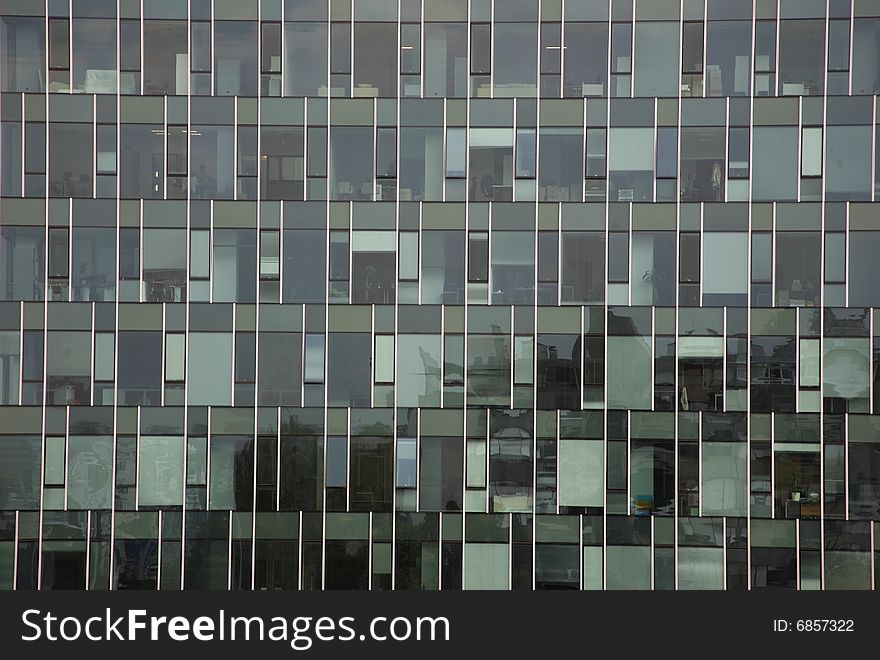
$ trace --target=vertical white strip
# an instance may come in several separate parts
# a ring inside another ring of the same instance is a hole
[[[18,587],[18,566],[19,562],[18,558],[19,554],[20,524],[20,511],[16,510],[14,514],[15,521],[13,555],[13,566],[12,589],[17,591]],[[873,535],[872,537],[872,544],[873,542]]]
[[[368,561],[367,570],[368,584],[367,589],[372,591],[373,585],[373,578],[372,580],[373,572],[373,511],[368,511],[368,523],[369,527],[368,532]]]
[[[490,93],[490,98],[494,98],[495,60],[495,41],[496,37],[495,14],[495,6],[493,2],[490,8],[490,69],[489,73]]]
[[[18,399],[17,403],[20,407],[23,403],[24,375],[24,339],[25,333],[24,310],[24,301],[19,301],[19,355],[18,384]]]
[[[206,450],[206,466],[205,477],[206,500],[205,511],[211,511],[211,487],[212,483],[211,476],[212,450],[211,452],[212,428],[212,414],[213,408],[207,405],[207,419]]]
[[[877,179],[877,119],[877,97],[875,94],[872,98],[873,107],[871,116],[872,138],[871,148],[873,156],[870,163],[871,171],[871,201],[877,201],[877,194],[878,190]]]
[[[140,481],[139,477],[140,473],[139,466],[140,468],[141,442],[141,429],[142,431],[141,417],[142,409],[140,405],[135,408],[136,414],[137,426],[135,439],[136,443],[135,460],[135,510],[139,511],[139,489]]]
[[[65,511],[69,511],[70,461],[69,455],[70,445],[70,405],[65,405],[65,421],[64,440],[65,444],[64,459],[64,503],[63,507]]]
[[[721,520],[722,522],[722,570],[723,588],[726,592],[728,588],[727,551],[727,516],[722,516]]]
[[[656,516],[651,515],[649,519],[650,521],[650,547],[649,545],[650,554],[649,558],[650,570],[649,580],[650,584],[650,590],[655,590],[656,586],[655,582],[656,568],[656,561],[655,554],[656,556],[655,539],[655,524]]]
[[[728,306],[723,307],[722,349],[722,403],[721,410],[726,412],[728,373]]]
[[[298,570],[297,579],[298,590],[303,590],[303,512],[301,509],[298,513],[298,562],[297,566]]]
[[[276,439],[275,470],[276,474],[275,489],[275,510],[279,512],[281,511],[280,501],[281,497],[281,452],[282,448],[281,441],[281,406],[276,408],[277,419],[276,417]]]
[[[258,450],[259,440],[259,409],[255,402],[254,413],[253,459],[253,471],[252,476],[253,480],[252,503],[251,534],[250,579],[250,589],[255,590],[256,537],[257,501],[258,487],[257,489],[258,477],[257,466],[260,454]],[[255,397],[256,395],[256,379],[255,381]],[[255,327],[259,328],[259,324]]]
[[[185,274],[184,289],[186,293],[184,304],[185,315],[184,324],[184,414],[182,439],[183,449],[181,519],[179,559],[179,589],[184,590],[185,570],[185,544],[187,507],[189,427],[189,392],[190,388],[189,365],[190,343],[190,317],[191,281],[189,277],[191,270],[191,205],[192,195],[190,177],[192,130],[192,36],[191,6],[187,2],[187,45],[189,57],[187,92],[186,157],[185,171],[186,175],[186,230],[185,234],[187,270]],[[160,545],[161,543],[162,530],[160,527]]]
[[[751,478],[751,395],[750,387],[751,371],[751,331],[752,285],[751,267],[752,259],[752,225],[753,221],[752,212],[752,153],[754,129],[753,125],[754,115],[754,104],[753,98],[749,105],[750,120],[749,125],[749,147],[748,160],[750,164],[749,171],[749,194],[748,221],[749,237],[747,243],[747,248],[749,268],[748,287],[749,297],[747,311],[746,346],[746,373],[748,378],[746,396],[746,530],[746,545],[747,563],[746,568],[747,590],[751,590],[752,586],[751,567],[751,503],[752,499]],[[752,0],[752,32],[751,59],[754,64],[756,48],[755,40],[756,30],[756,12],[757,0]],[[755,96],[755,77],[753,73],[750,82],[751,96]]]
[[[508,590],[511,590],[513,586],[513,547],[514,549],[513,539],[514,513],[507,513],[506,516],[508,520],[508,582],[507,586]],[[534,530],[533,528],[532,541],[533,554],[532,561],[534,566],[535,538]],[[535,572],[533,568],[531,582],[533,591],[535,588]]]
[[[216,42],[216,34],[214,8],[213,3],[210,3],[210,20],[211,26],[210,43],[211,47],[210,62],[211,97],[215,96],[217,93],[216,87],[217,71]]]
[[[158,512],[158,531],[157,554],[157,567],[156,586],[156,590],[161,590],[162,578],[162,541],[163,512],[160,508]],[[113,552],[113,548],[111,546],[111,553]]]
[[[709,17],[708,4],[708,0],[705,0],[703,9],[702,36],[703,37],[702,50],[701,74],[702,80],[702,96],[705,97],[709,96],[707,92],[706,75],[706,71],[707,53]],[[729,163],[729,159],[725,159],[725,163]]]
[[[698,505],[698,516],[702,518],[703,512],[703,492],[702,455],[703,433],[704,415],[703,411],[698,411],[698,430],[697,457]]]
[[[98,172],[97,165],[98,154],[97,133],[97,94],[92,94],[92,123],[91,121],[93,147],[92,154],[91,172],[92,176],[92,191],[91,198],[97,198],[97,176]],[[117,38],[117,50],[118,48],[118,28],[116,32]],[[117,69],[117,77],[119,75]],[[117,23],[118,26],[118,18]]]
[[[634,515],[632,504],[632,464],[631,466],[632,454],[631,425],[632,421],[631,410],[626,409],[626,442],[627,446],[626,455],[627,469],[626,476],[627,490],[626,488],[627,504],[627,515],[631,516]]]
[[[776,95],[780,95],[783,88],[780,79],[780,47],[779,49],[780,41],[781,20],[780,17],[780,0],[774,0],[774,4],[776,4],[775,21],[776,32],[775,39],[775,63],[773,72],[774,84],[774,89],[769,91],[775,92]]]
[[[168,146],[169,142],[168,113],[168,96],[163,96],[163,127],[162,132],[163,156],[162,160],[163,164],[161,180],[161,190],[151,192],[161,194],[162,199],[168,199]],[[118,166],[117,168],[117,177],[118,175]],[[156,172],[157,175],[161,173]]]
[[[90,583],[91,553],[90,555],[91,541],[91,529],[92,511],[87,509],[86,514],[86,526],[85,543],[86,547],[85,568],[85,580],[84,589],[89,590]]]
[[[20,131],[21,171],[20,192],[20,196],[25,196],[27,174],[26,157],[26,144],[27,136],[26,132],[27,124],[27,116],[25,100],[25,94],[21,93],[20,98],[21,126]],[[0,139],[2,139],[2,131],[0,131]]]
[[[239,186],[240,178],[242,173],[240,168],[239,157],[239,145],[241,129],[239,125],[238,114],[239,98],[237,95],[233,97],[233,129],[232,133],[233,143],[233,199],[238,200],[240,195],[239,190]]]
[[[227,512],[228,516],[228,523],[227,556],[227,591],[232,591],[232,571],[233,563],[232,559],[233,549],[233,511],[231,510]]]
[[[877,569],[877,558],[875,541],[877,525],[876,521],[869,522],[870,540],[870,577],[871,581],[870,586],[871,591],[877,589],[876,573]]]
[[[161,374],[160,381],[160,405],[165,407],[165,393],[166,389],[165,385],[166,379],[167,345],[167,303],[163,302],[161,306],[162,316],[162,328],[160,354],[160,370]]]
[[[776,483],[775,460],[775,455],[776,451],[775,447],[776,441],[776,431],[775,429],[776,415],[775,411],[770,413],[771,419],[771,466],[770,475],[771,497],[771,518],[776,519]]]

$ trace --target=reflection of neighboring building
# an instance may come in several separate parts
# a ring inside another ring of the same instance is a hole
[[[497,410],[492,413],[491,426],[495,428],[489,440],[489,487],[490,511],[532,511],[533,457],[533,449],[534,443],[532,431],[534,416],[530,410],[501,411]]]
[[[581,401],[580,390],[580,350],[581,342],[578,337],[573,343],[569,355],[559,356],[559,346],[538,340],[536,344],[537,375],[536,382],[538,408],[579,409]]]

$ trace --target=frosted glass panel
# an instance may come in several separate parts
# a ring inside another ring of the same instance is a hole
[[[184,461],[183,452],[183,438],[171,436],[142,436],[139,442],[138,487],[138,504],[143,507],[154,506],[170,506],[182,504],[183,472]]]
[[[559,440],[559,505],[564,506],[604,506],[604,443],[600,441],[572,440]]]
[[[678,588],[682,590],[719,590],[724,588],[724,557],[722,548],[689,548],[683,547],[678,550],[679,571],[678,578]]]
[[[703,248],[704,252],[702,281],[704,294],[744,294],[748,292],[748,248],[749,234],[742,232],[705,232],[703,236]]]
[[[679,96],[680,26],[678,22],[659,22],[639,21],[635,23],[634,96]]]
[[[232,336],[228,333],[196,333],[189,335],[189,405],[231,405],[232,355]]]
[[[465,569],[464,588],[474,590],[503,590],[509,588],[509,546],[505,544],[468,543],[465,547]]]
[[[706,516],[747,516],[746,496],[747,472],[747,447],[744,443],[720,442],[704,442],[701,447],[702,469],[702,482],[700,493],[702,500],[702,514]]]
[[[651,409],[653,388],[652,377],[652,353],[650,345],[644,337],[608,337],[607,360],[608,381],[607,386],[607,404],[609,408],[632,409]]]
[[[651,588],[651,548],[646,546],[608,546],[607,551],[607,562],[606,569],[607,579],[606,588],[610,590],[642,590]]]

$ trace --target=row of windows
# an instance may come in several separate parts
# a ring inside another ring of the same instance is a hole
[[[756,519],[841,520],[880,520],[880,428],[874,415],[848,415],[619,411],[569,412],[470,408],[466,411],[405,408],[389,409],[260,408],[256,410],[215,407],[117,408],[114,433],[114,408],[45,407],[4,410],[4,434],[0,436],[0,511],[96,509],[122,511],[166,509],[180,510],[388,512],[401,511],[533,512],[551,514],[602,513],[651,517],[736,516]]]
[[[74,2],[72,17],[66,3],[51,3],[48,20],[40,3],[9,1],[0,22],[5,47],[0,58],[3,91],[272,96],[419,97],[740,96],[874,94],[880,92],[880,6],[875,2],[835,0],[826,5],[825,0],[782,0],[756,3],[727,0],[691,2],[640,0],[633,19],[633,0],[584,0],[540,3],[536,0],[473,0],[426,0],[422,9],[420,0],[355,0],[352,20],[351,2],[300,1],[273,2],[214,2],[171,3],[122,1],[118,17],[115,1]]]
[[[6,320],[0,334],[0,405],[181,405],[306,405],[444,408],[468,406],[531,407],[547,410],[613,409],[642,410],[863,413],[880,411],[880,339],[868,335],[869,316],[861,309],[826,310],[824,338],[819,332],[821,317],[754,308],[750,335],[745,310],[706,307],[700,314],[682,314],[676,335],[675,317],[668,308],[610,308],[607,335],[603,335],[602,308],[586,316],[583,330],[579,312],[540,316],[536,333],[532,310],[493,308],[472,311],[465,334],[459,308],[447,308],[445,333],[440,334],[440,309],[403,315],[397,329],[389,309],[355,308],[330,317],[334,327],[325,333],[323,313],[308,311],[303,331],[299,306],[282,314],[268,309],[257,333],[252,309],[238,307],[233,333],[228,307],[215,304],[193,314],[187,329],[182,305],[130,310],[114,328],[112,307],[68,305],[64,315],[50,309],[48,330],[33,322],[33,307],[22,313],[26,329],[18,330],[18,315]]]
[[[788,100],[708,99],[675,101],[660,99],[549,101],[491,99],[456,103],[428,100],[334,100],[328,105],[325,99],[263,101],[259,112],[255,99],[213,99],[162,105],[162,99],[132,98],[117,109],[115,96],[83,96],[49,100],[47,124],[45,97],[6,94],[2,119],[2,177],[0,191],[4,196],[92,198],[401,201],[594,201],[673,202],[873,200],[880,185],[880,138],[875,125],[876,97]]]
[[[330,513],[276,514],[173,512],[106,513],[93,510],[0,516],[0,589],[201,589],[224,590],[406,589],[428,590],[545,589],[802,589],[871,589],[877,586],[879,553],[873,549],[880,527],[860,522],[761,520],[713,517],[672,519],[597,515],[553,516],[510,514],[358,514]]]
[[[699,307],[751,307],[880,307],[880,265],[874,257],[880,248],[875,205],[814,205],[804,204],[751,206],[729,205],[683,206],[677,219],[674,205],[583,204],[563,205],[560,229],[558,204],[539,209],[527,204],[472,205],[465,230],[464,205],[425,207],[420,229],[418,205],[411,205],[397,216],[393,204],[354,206],[353,223],[349,204],[330,206],[321,203],[285,204],[283,223],[279,221],[280,205],[263,205],[258,230],[255,204],[227,203],[191,205],[188,230],[186,204],[174,201],[132,206],[120,213],[117,227],[115,202],[99,200],[52,204],[47,207],[4,199],[4,220],[0,225],[0,301],[286,303],[409,305],[573,305],[594,304]]]

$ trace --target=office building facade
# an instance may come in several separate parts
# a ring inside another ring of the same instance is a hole
[[[1,0],[0,16],[0,587],[7,589],[873,589],[880,581],[880,114],[880,0]]]

